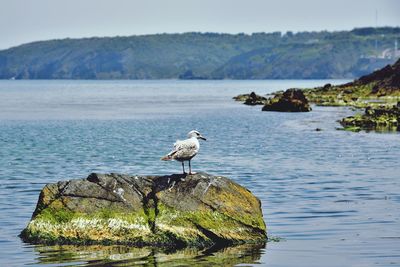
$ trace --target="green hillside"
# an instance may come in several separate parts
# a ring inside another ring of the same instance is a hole
[[[196,33],[147,35],[141,36],[67,39],[35,42],[0,51],[0,79],[19,79],[168,79],[172,78],[191,79],[270,79],[293,78],[299,79],[346,78],[358,77],[394,62],[399,55],[393,50],[395,41],[400,39],[400,28],[383,27],[383,28],[363,28],[350,31],[330,32],[267,33],[241,34]]]

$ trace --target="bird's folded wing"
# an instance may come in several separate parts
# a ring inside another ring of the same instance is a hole
[[[194,156],[197,152],[197,148],[195,143],[188,140],[184,140],[184,141],[177,140],[175,144],[174,145],[174,150],[169,154],[175,158],[189,158]]]

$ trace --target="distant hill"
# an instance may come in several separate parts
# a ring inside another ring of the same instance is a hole
[[[381,28],[361,28],[350,31],[326,32],[286,32],[243,34],[192,33],[176,34],[161,34],[137,36],[72,39],[67,39],[35,42],[0,51],[0,79],[172,79],[313,79],[336,78],[353,78],[361,76],[394,62],[400,56],[400,52],[394,50],[396,40],[400,41],[400,27],[383,27]]]

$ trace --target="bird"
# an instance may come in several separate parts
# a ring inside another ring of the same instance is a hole
[[[200,146],[198,139],[206,140],[206,138],[201,135],[197,130],[193,130],[188,133],[188,139],[182,140],[178,140],[174,143],[173,150],[160,159],[165,161],[174,160],[178,161],[182,163],[183,174],[186,174],[184,165],[184,161],[188,161],[189,165],[189,174],[196,174],[191,171],[191,159],[196,156],[199,150]]]

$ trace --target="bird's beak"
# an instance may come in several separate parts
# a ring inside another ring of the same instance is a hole
[[[206,138],[202,136],[199,136],[199,138],[205,141],[206,141]]]

